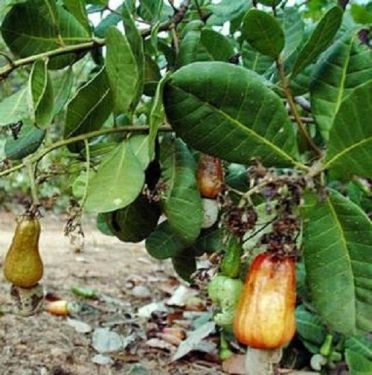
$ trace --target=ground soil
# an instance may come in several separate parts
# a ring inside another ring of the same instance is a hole
[[[85,222],[86,246],[82,254],[75,254],[63,234],[63,218],[49,214],[42,220],[43,228],[40,247],[45,266],[43,285],[47,292],[69,300],[78,298],[71,293],[71,286],[80,285],[97,289],[107,302],[112,297],[114,305],[98,301],[91,301],[91,310],[78,318],[91,325],[93,329],[99,326],[111,326],[124,332],[133,332],[132,322],[138,308],[152,301],[161,300],[164,296],[157,286],[159,280],[166,280],[173,276],[170,264],[157,262],[147,256],[143,244],[133,245],[120,242],[114,238],[103,235],[96,229],[92,220]],[[136,322],[136,332],[140,343],[129,351],[115,354],[112,365],[97,365],[91,361],[96,353],[92,346],[92,335],[79,333],[70,326],[65,317],[57,317],[44,312],[34,317],[24,318],[14,314],[14,306],[9,296],[9,285],[0,272],[0,357],[0,375],[51,375],[138,374],[188,374],[203,375],[222,374],[218,363],[210,363],[203,358],[199,361],[188,358],[171,364],[169,351],[157,349],[144,349],[141,343],[146,341],[146,322]],[[14,214],[0,214],[0,255],[2,260],[12,238],[14,227]],[[137,298],[131,293],[130,284],[146,284],[151,292],[151,296]],[[141,365],[137,373],[132,369],[135,362]],[[115,309],[115,302],[119,308]]]

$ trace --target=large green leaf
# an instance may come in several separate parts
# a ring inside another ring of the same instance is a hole
[[[150,255],[158,259],[165,259],[173,257],[179,255],[186,246],[185,242],[178,235],[170,225],[168,221],[164,221],[154,230],[146,240],[145,245],[146,249]]]
[[[317,347],[321,346],[326,336],[327,332],[319,317],[305,308],[304,305],[301,305],[296,308],[296,326],[297,332],[301,338],[301,339],[314,345]]]
[[[140,4],[138,9],[138,13],[139,15],[142,19],[151,23],[158,21],[163,7],[163,0],[140,0]]]
[[[149,125],[150,127],[148,142],[149,140],[149,156],[150,160],[153,160],[155,155],[155,143],[159,127],[163,124],[165,120],[165,116],[163,102],[163,92],[165,83],[169,76],[165,75],[159,82],[157,86],[150,113]]]
[[[34,114],[34,120],[37,126],[43,128],[48,127],[51,123],[54,112],[54,101],[53,88],[50,77],[47,70],[48,62],[47,60],[37,60],[33,65],[29,79],[29,91]]]
[[[22,88],[13,94],[7,97],[0,102],[0,126],[5,126],[11,123],[17,122],[29,116],[29,107],[27,99],[27,92],[28,92],[26,88]]]
[[[127,206],[135,200],[140,193],[144,184],[145,176],[140,162],[133,152],[127,141],[124,141],[111,152],[102,162],[98,168],[97,173],[90,179],[85,207],[88,211],[99,213],[113,211]]]
[[[107,54],[106,57],[106,69],[108,78],[110,85],[114,103],[114,109],[116,113],[127,113],[131,107],[133,102],[138,95],[139,79],[140,79],[139,75],[137,62],[130,45],[127,39],[115,26],[111,26],[106,33]]]
[[[231,64],[219,62],[198,62],[186,66],[174,73],[166,84],[164,91],[164,102],[166,114],[170,123],[178,134],[191,146],[201,151],[229,161],[245,164],[250,162],[252,158],[260,158],[266,165],[285,166],[295,164],[295,142],[294,131],[289,121],[286,109],[283,105],[281,99],[262,83],[262,78],[254,73],[243,68]]]
[[[227,0],[223,0],[217,4],[211,4],[207,7],[212,13],[208,18],[207,23],[211,25],[222,25],[226,22],[237,18],[243,14],[251,5],[251,1],[243,0],[233,0],[235,1]]]
[[[134,56],[137,62],[138,76],[138,80],[137,97],[133,103],[133,108],[135,107],[139,100],[143,92],[144,79],[144,75],[145,59],[144,54],[143,39],[141,35],[131,14],[127,4],[123,4],[122,9],[122,15],[126,37],[131,47]]]
[[[106,222],[112,234],[122,241],[127,242],[139,242],[147,238],[155,229],[161,213],[158,204],[149,201],[141,194],[136,200],[126,207],[115,211],[103,214]]]
[[[197,186],[195,175],[196,166],[192,155],[185,144],[179,139],[172,140],[171,138],[165,138],[161,144],[160,159],[162,170],[162,177],[166,185],[166,192],[164,202],[164,211],[168,219],[169,224],[184,242],[191,243],[196,239],[200,232],[203,218],[202,203],[200,195]]]
[[[194,256],[188,252],[188,249],[185,249],[181,254],[176,256],[172,258],[172,263],[174,270],[177,274],[179,276],[184,280],[188,282],[192,282],[191,276],[197,269],[197,265],[196,260]]]
[[[263,74],[267,72],[269,68],[273,65],[274,61],[271,57],[264,55],[252,48],[252,47],[248,42],[244,42],[242,45],[241,55],[242,53],[242,60],[244,67],[255,72],[259,74]]]
[[[330,133],[329,146],[326,158],[325,167],[334,170],[336,174],[345,178],[353,174],[368,177],[372,177],[372,156],[371,152],[372,142],[371,110],[372,106],[372,79],[370,81],[353,90],[350,95],[345,98],[340,107],[335,117],[333,125]]]
[[[66,104],[70,96],[74,80],[74,76],[72,68],[70,67],[63,72],[61,76],[53,79],[54,88],[53,89],[55,99],[54,108],[54,115],[55,115],[61,112]]]
[[[30,0],[26,2],[14,5],[7,14],[1,26],[1,32],[5,42],[12,52],[22,57],[25,57],[52,50],[59,48],[64,45],[71,45],[86,42],[91,40],[90,35],[79,22],[67,11],[53,2],[42,0]],[[50,69],[57,69],[65,66],[76,60],[76,54],[68,54],[51,59],[49,66]]]
[[[372,223],[364,212],[352,202],[335,191],[331,191],[325,200],[319,202],[317,197],[312,195],[307,198],[304,214],[304,253],[307,279],[312,296],[314,305],[322,319],[336,331],[347,335],[351,335],[360,332],[372,331]]]
[[[284,31],[285,39],[285,46],[283,52],[284,59],[290,56],[297,50],[303,40],[304,34],[304,22],[300,14],[297,9],[293,7],[294,8],[286,8],[283,10],[282,21],[282,26]]]
[[[80,23],[89,34],[91,30],[91,29],[85,6],[85,1],[83,0],[63,0],[63,2],[65,6],[68,10]]]
[[[7,139],[4,147],[4,151],[7,158],[11,160],[20,160],[36,151],[42,143],[45,136],[45,130],[37,128],[31,124],[27,124],[22,127],[21,131],[16,139],[11,138]]]
[[[110,114],[112,110],[112,98],[105,70],[103,67],[95,76],[78,90],[73,98],[68,102],[64,133],[64,137],[67,138],[80,134],[99,129]],[[76,151],[76,147],[71,147],[70,151]]]
[[[356,87],[364,83],[372,78],[372,50],[366,46],[362,45],[356,35],[347,34],[335,43],[329,50],[326,56],[317,67],[315,72],[311,90],[311,105],[312,111],[324,139],[328,140],[330,130],[335,118],[336,114],[340,107],[343,99]]]
[[[255,9],[250,9],[244,17],[242,28],[242,36],[259,52],[274,59],[279,56],[284,47],[285,41],[284,33],[278,21],[271,15],[263,11]]]
[[[336,6],[328,10],[319,22],[309,39],[300,52],[294,65],[291,76],[294,77],[317,59],[322,52],[326,50],[334,38],[341,24],[343,13],[341,7]]]
[[[346,350],[346,361],[348,365],[350,371],[350,375],[370,375],[372,372],[372,360],[369,360],[360,354],[350,350]]]
[[[215,31],[208,29],[202,30],[192,30],[186,33],[186,34],[182,41],[176,63],[178,67],[186,65],[196,61],[228,61],[234,54],[234,50],[228,38]]]
[[[353,336],[346,339],[345,346],[348,349],[352,350],[352,351],[360,354],[372,361],[372,338],[367,336]]]

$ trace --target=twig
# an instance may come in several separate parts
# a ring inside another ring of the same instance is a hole
[[[204,21],[204,16],[199,3],[198,0],[194,0],[195,6],[197,10],[200,20],[202,20],[204,23],[205,19]]]
[[[277,67],[280,77],[283,89],[293,116],[299,127],[300,132],[303,137],[306,141],[310,147],[319,157],[322,156],[322,152],[314,142],[308,133],[304,124],[299,114],[292,94],[289,85],[289,83],[285,74],[283,62],[279,56],[276,62]]]
[[[149,128],[142,126],[124,126],[115,128],[105,129],[94,131],[58,141],[44,148],[38,152],[31,156],[21,163],[11,168],[6,169],[0,172],[0,177],[7,175],[20,170],[24,168],[28,162],[35,163],[37,162],[52,151],[70,144],[76,143],[84,140],[114,133],[127,133],[134,132],[136,133],[149,132]],[[165,125],[160,127],[158,131],[169,132],[174,130],[169,126]]]
[[[86,42],[62,47],[16,60],[12,61],[0,68],[0,82],[3,80],[16,69],[22,66],[31,64],[37,60],[40,59],[53,57],[70,53],[81,53],[105,45],[105,39],[95,38]],[[171,19],[159,25],[158,32],[165,31],[169,31],[173,25],[177,26],[184,18],[188,9],[190,0],[186,0],[181,5],[177,11]],[[144,38],[152,34],[152,27],[141,32],[142,37]]]
[[[158,29],[159,32],[163,31],[167,31],[170,30],[173,24],[176,26],[183,21],[189,7],[190,1],[191,0],[185,0],[180,6],[177,11],[175,13],[173,17],[161,24],[160,25]],[[142,31],[141,34],[144,37],[151,35],[151,27],[150,29]]]
[[[72,53],[80,53],[104,45],[105,41],[102,39],[95,39],[88,42],[72,45],[67,46],[48,51],[16,60],[0,68],[0,81],[4,80],[8,75],[18,68],[25,65],[31,64],[37,60],[42,59],[49,58],[65,54]]]

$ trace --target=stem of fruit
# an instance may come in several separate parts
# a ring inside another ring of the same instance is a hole
[[[302,136],[306,141],[310,147],[316,154],[319,157],[323,156],[321,151],[310,136],[307,131],[304,122],[303,122],[299,113],[297,109],[295,101],[290,89],[288,80],[285,73],[283,61],[282,62],[281,56],[277,58],[276,63],[280,78],[283,90],[294,119],[298,125],[300,132]]]
[[[148,133],[150,129],[144,126],[124,126],[122,127],[112,128],[99,130],[90,132],[66,139],[61,140],[50,145],[44,148],[27,159],[28,162],[35,163],[54,150],[77,142],[84,141],[84,140],[114,133]],[[27,162],[23,160],[23,162],[11,168],[3,170],[0,174],[0,177],[7,175],[20,170],[26,167]],[[158,131],[163,132],[172,132],[173,130],[169,125],[165,125],[160,127],[159,127]]]
[[[282,349],[266,350],[256,349],[248,347],[246,352],[245,371],[246,375],[275,375],[275,369],[280,360],[282,356]]]
[[[33,204],[33,206],[37,207],[40,203],[37,192],[37,188],[35,180],[35,165],[30,159],[26,159],[24,162],[25,166],[27,169],[28,174],[29,178],[31,193]]]

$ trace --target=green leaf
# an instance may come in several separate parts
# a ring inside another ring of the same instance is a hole
[[[127,5],[123,3],[122,11],[122,15],[126,37],[131,47],[134,56],[137,62],[138,74],[138,85],[137,92],[138,94],[136,100],[134,100],[133,107],[134,108],[138,102],[143,92],[144,78],[144,71],[145,61],[143,43],[143,39],[129,10]]]
[[[149,136],[144,134],[134,134],[136,135],[131,135],[128,140],[128,143],[132,150],[132,151],[137,158],[140,163],[143,170],[144,172],[148,166],[150,162],[149,151]]]
[[[18,91],[2,100],[0,103],[0,126],[5,126],[9,124],[17,122],[29,116],[28,111],[29,113],[29,108],[27,100],[27,92],[28,92],[26,88],[20,89]]]
[[[70,96],[74,80],[74,76],[73,71],[71,67],[70,67],[64,71],[60,77],[53,79],[54,85],[53,91],[55,95],[54,96],[54,116],[60,113],[64,108]]]
[[[110,13],[105,17],[103,18],[94,30],[95,35],[101,38],[104,38],[107,30],[110,26],[114,26],[118,24],[122,19],[122,18],[121,14],[115,13]],[[118,12],[121,8],[115,10]]]
[[[105,217],[106,214],[101,214],[101,213],[97,215],[96,220],[96,226],[99,231],[104,234],[108,236],[113,236],[113,235],[108,226],[106,222]]]
[[[190,247],[190,248],[195,256],[200,256],[206,253],[216,253],[221,252],[225,250],[225,245],[223,242],[223,230],[220,228],[214,229],[216,228],[206,229],[202,230],[199,236],[196,240]]]
[[[228,38],[215,31],[208,29],[201,30],[192,30],[187,32],[181,43],[179,52],[176,63],[178,67],[186,65],[196,61],[223,61],[227,62],[234,54],[234,50]]]
[[[64,5],[67,9],[80,23],[89,34],[91,33],[91,29],[90,25],[85,6],[85,1],[83,0],[63,0]]]
[[[149,140],[149,154],[150,160],[153,160],[155,155],[155,143],[159,127],[163,124],[165,120],[165,116],[163,102],[163,95],[164,87],[165,83],[169,77],[169,75],[165,75],[158,83],[155,95],[151,109],[150,113],[150,117],[149,124],[150,128],[148,142]]]
[[[346,339],[345,346],[348,350],[349,349],[354,352],[364,356],[366,358],[372,361],[372,340],[370,337],[364,336],[354,336]]]
[[[296,324],[297,332],[302,339],[313,344],[319,348],[322,344],[326,336],[327,332],[319,317],[305,308],[304,305],[301,305],[296,308]]]
[[[372,223],[364,212],[352,202],[335,191],[331,191],[324,201],[319,202],[315,195],[308,197],[304,213],[304,255],[307,279],[312,296],[314,305],[322,319],[335,331],[348,335],[372,330]]]
[[[163,0],[140,0],[140,4],[138,9],[138,13],[141,18],[146,21],[153,23],[159,20],[160,15],[162,11],[163,5]]]
[[[259,52],[274,59],[278,58],[285,45],[285,40],[284,33],[278,21],[272,16],[266,12],[255,9],[252,9],[248,11],[243,20],[242,31],[242,36]]]
[[[185,250],[187,251],[183,251],[180,255],[178,255],[172,258],[172,264],[174,269],[178,276],[179,276],[184,280],[187,282],[192,283],[191,276],[197,269],[196,259],[195,258],[192,254],[188,253],[188,249]]]
[[[237,18],[243,14],[251,6],[251,2],[246,0],[233,0],[235,1],[227,0],[223,0],[217,4],[212,4],[207,7],[212,12],[211,16],[207,18],[207,24],[212,25],[222,25],[226,22]]]
[[[53,88],[50,77],[47,70],[48,62],[47,60],[36,60],[32,67],[29,79],[29,90],[34,113],[34,118],[36,125],[42,128],[48,127],[50,125],[53,118],[54,110],[54,103]]]
[[[255,72],[259,74],[263,74],[267,72],[269,68],[273,65],[274,61],[270,56],[266,56],[255,50],[247,42],[243,42],[242,47],[242,59],[244,67]]]
[[[372,156],[370,152],[372,143],[372,128],[370,125],[370,120],[372,104],[372,79],[370,81],[353,90],[349,96],[342,102],[334,120],[329,139],[329,147],[327,152],[325,166],[344,178],[353,174],[368,177],[372,177],[372,171],[371,166],[372,160]]]
[[[103,67],[95,76],[80,88],[72,99],[68,102],[64,133],[64,137],[68,138],[76,135],[81,134],[101,128],[105,121],[109,116],[112,110],[112,98],[105,70]],[[76,145],[68,148],[72,151],[76,151]]]
[[[309,65],[315,62],[321,53],[326,50],[333,40],[341,24],[343,13],[341,7],[336,6],[328,10],[319,22],[308,40],[300,52],[293,67],[291,75],[292,78],[305,69]]]
[[[180,139],[172,140],[166,137],[161,144],[160,155],[160,159],[162,170],[162,177],[166,186],[166,195],[164,199],[164,212],[168,219],[170,225],[178,235],[182,238],[184,242],[191,243],[197,238],[200,232],[203,218],[202,203],[200,195],[197,186],[195,175],[196,164],[190,152],[187,147]]]
[[[257,3],[267,6],[274,7],[278,5],[279,5],[282,0],[257,0]]]
[[[316,69],[314,74],[313,83],[311,89],[311,105],[312,111],[324,139],[328,141],[330,130],[343,99],[355,88],[372,78],[372,50],[366,46],[361,45],[356,35],[347,34],[332,46],[325,57]]]
[[[104,214],[106,222],[112,233],[120,240],[126,242],[139,242],[147,238],[155,229],[161,213],[158,204],[149,202],[144,196],[140,195],[136,200],[126,207],[115,211]]]
[[[370,3],[366,5],[356,4],[351,4],[351,13],[353,18],[355,22],[362,24],[367,24],[367,25],[372,23],[372,7],[371,3]]]
[[[1,26],[1,31],[4,41],[13,53],[22,57],[26,57],[51,50],[57,49],[64,45],[71,45],[91,41],[89,33],[84,28],[69,12],[49,1],[39,0],[31,0],[14,6],[13,6],[6,16]],[[58,69],[76,61],[76,54],[72,53],[52,58],[49,64],[49,69]]]
[[[110,85],[114,103],[114,109],[116,113],[125,113],[133,109],[132,105],[136,97],[138,97],[139,77],[137,62],[127,39],[116,27],[112,26],[107,30],[106,37],[107,50],[106,61],[106,67],[107,75]]]
[[[368,375],[372,373],[372,360],[369,360],[361,355],[357,353],[350,350],[346,350],[346,361],[349,367],[350,373],[350,375]]]
[[[8,138],[5,143],[4,150],[6,157],[12,160],[20,160],[33,153],[38,149],[44,139],[45,135],[45,130],[40,129],[30,124],[23,126],[19,134],[17,139]]]
[[[168,221],[164,221],[154,230],[146,240],[145,245],[146,249],[149,254],[155,258],[160,259],[165,259],[173,257],[179,255],[186,246],[184,241],[174,232],[173,228],[169,225]]]
[[[247,167],[243,165],[234,163],[232,163],[228,165],[227,169],[227,173],[225,177],[225,181],[227,185],[235,189],[239,190],[243,192],[248,190],[249,188],[249,182],[247,170]]]
[[[135,200],[140,193],[144,184],[145,176],[141,164],[133,152],[127,141],[124,141],[111,152],[101,163],[97,170],[97,173],[90,179],[89,184],[87,198],[85,206],[86,210],[90,212],[107,212],[122,208],[127,206]]]
[[[177,133],[181,137],[192,147],[203,152],[231,162],[247,164],[254,158],[260,158],[265,165],[285,166],[296,164],[295,157],[296,153],[294,131],[289,121],[287,112],[279,97],[263,84],[261,77],[241,67],[226,63],[218,62],[198,63],[188,65],[175,72],[165,86],[164,93],[164,105],[168,120]]]
[[[283,11],[282,22],[282,26],[284,31],[285,39],[285,46],[283,52],[284,59],[291,56],[297,49],[303,41],[305,25],[300,13],[296,8],[285,8]]]

